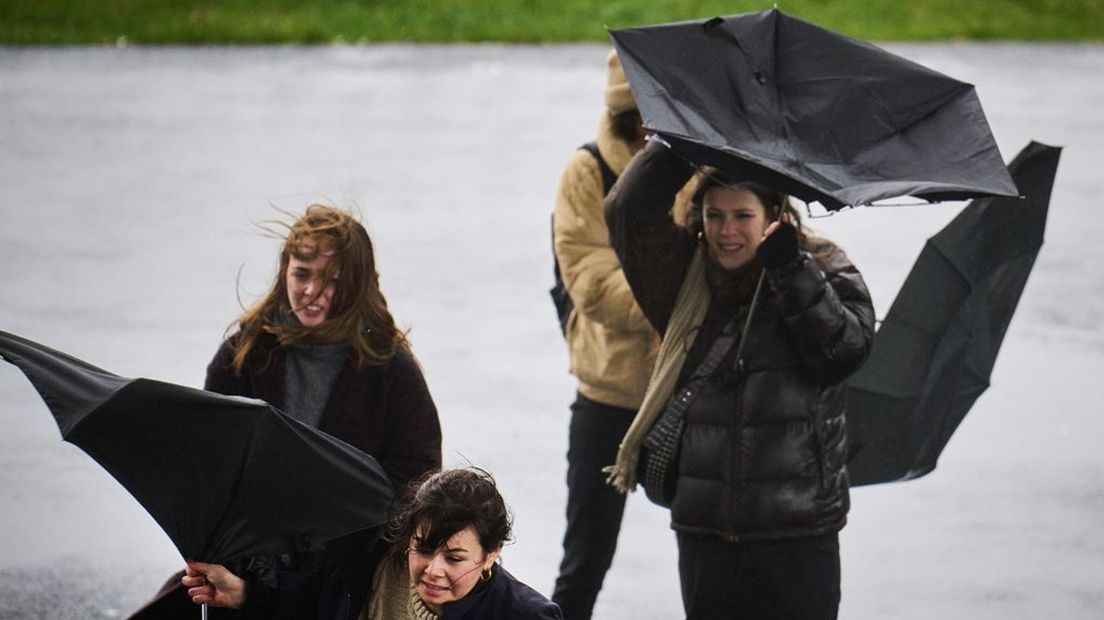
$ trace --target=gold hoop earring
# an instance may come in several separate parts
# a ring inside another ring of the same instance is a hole
[[[480,580],[484,582],[490,581],[490,580],[493,575],[492,568],[488,568],[480,573]]]

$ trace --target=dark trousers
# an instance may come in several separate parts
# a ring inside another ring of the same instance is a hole
[[[625,497],[606,483],[606,476],[600,469],[614,463],[619,445],[636,412],[632,410],[608,406],[588,399],[579,394],[573,404],[569,438],[567,482],[568,489],[566,515],[567,525],[563,542],[564,554],[551,599],[561,607],[565,620],[589,619],[606,573],[612,563],[625,504]]]
[[[783,540],[728,543],[712,536],[677,533],[679,552],[679,567],[684,607],[688,620],[836,620],[840,599],[840,567],[838,533]]]

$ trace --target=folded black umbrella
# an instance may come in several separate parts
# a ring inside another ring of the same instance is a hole
[[[973,87],[894,54],[774,10],[720,18],[615,30],[610,33],[647,128],[659,134],[694,163],[722,168],[736,179],[758,180],[831,209],[909,195],[929,200],[964,199],[987,195],[1017,196]]]
[[[117,479],[159,523],[185,559],[221,563],[260,554],[304,551],[384,523],[393,494],[389,479],[374,458],[337,439],[307,426],[259,400],[219,395],[159,381],[122,378],[65,354],[5,332],[0,332],[0,356],[21,369],[48,405],[65,440],[80,447]]]
[[[862,369],[850,378],[847,420],[851,453],[848,464],[852,486],[915,478],[934,470],[940,453],[972,405],[987,387],[999,348],[1043,241],[1049,202],[1061,149],[1032,142],[1008,166],[1025,199],[983,198],[971,202],[952,222],[927,242],[875,337],[871,355]]]

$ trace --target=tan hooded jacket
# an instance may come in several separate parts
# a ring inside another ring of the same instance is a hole
[[[587,150],[579,149],[573,155],[561,177],[556,200],[554,223],[555,251],[564,282],[575,308],[568,320],[567,331],[571,370],[578,380],[578,389],[585,397],[603,404],[635,410],[640,406],[659,347],[658,335],[642,314],[622,273],[620,264],[610,245],[603,207],[604,198],[602,177],[598,161]],[[596,143],[600,153],[613,172],[619,176],[634,156],[629,146],[612,132],[613,114],[608,107],[601,116]],[[676,221],[683,222],[697,181],[693,179],[679,192],[674,208]]]
[[[603,208],[603,185],[599,163],[589,152],[579,149],[574,153],[561,178],[557,194],[554,221],[555,251],[565,285],[575,307],[568,321],[567,330],[571,371],[577,377],[579,392],[588,398],[603,404],[630,409],[639,408],[658,349],[658,335],[645,318],[635,301],[610,243]],[[597,143],[599,152],[615,174],[620,174],[634,155],[628,145],[614,136],[611,129],[612,114],[605,109],[600,122]]]

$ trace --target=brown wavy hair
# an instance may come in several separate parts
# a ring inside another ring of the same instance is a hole
[[[240,372],[246,358],[263,332],[275,335],[280,345],[349,341],[356,354],[358,366],[384,364],[399,350],[408,346],[406,334],[397,327],[380,289],[372,242],[366,230],[351,213],[326,205],[313,204],[291,224],[276,222],[268,223],[287,230],[283,234],[276,232],[283,240],[277,272],[267,293],[256,303],[241,314],[235,321],[238,331],[233,361],[235,371]],[[293,313],[288,298],[286,274],[292,255],[301,260],[311,260],[320,251],[333,252],[334,256],[326,268],[324,278],[335,282],[335,292],[325,321],[317,327],[306,327],[291,319]]]

